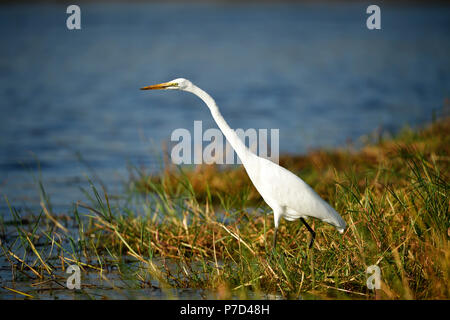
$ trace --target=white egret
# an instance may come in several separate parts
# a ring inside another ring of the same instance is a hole
[[[277,233],[278,228],[281,217],[289,221],[300,219],[312,236],[309,247],[311,247],[315,238],[315,233],[305,220],[309,217],[317,218],[334,226],[342,234],[347,225],[340,215],[307,184],[300,178],[291,172],[267,159],[259,157],[248,149],[238,136],[235,131],[230,128],[220,113],[217,105],[212,97],[207,93],[193,84],[188,80],[180,78],[174,80],[160,84],[143,87],[141,90],[154,90],[158,89],[175,90],[180,90],[192,93],[200,98],[208,107],[215,121],[239,157],[249,177],[259,193],[268,205],[273,211],[275,228],[273,240],[273,246],[276,247]]]

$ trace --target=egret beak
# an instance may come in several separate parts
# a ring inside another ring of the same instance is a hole
[[[177,86],[177,83],[165,82],[167,83],[164,83],[153,85],[148,86],[140,88],[140,90],[152,90],[165,89],[169,87],[172,87]]]

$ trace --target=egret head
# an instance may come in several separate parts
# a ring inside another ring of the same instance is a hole
[[[183,78],[178,78],[171,81],[159,84],[153,85],[148,86],[140,88],[142,90],[159,90],[163,89],[170,90],[186,90],[192,87],[192,83],[188,80]]]

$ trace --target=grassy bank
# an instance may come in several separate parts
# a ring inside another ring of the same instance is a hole
[[[280,164],[299,175],[340,213],[349,226],[342,236],[332,227],[317,220],[310,221],[317,234],[313,248],[308,249],[308,233],[300,222],[281,221],[277,251],[272,251],[273,216],[256,191],[242,168],[220,169],[215,166],[199,166],[190,170],[168,166],[160,175],[147,175],[143,170],[133,170],[127,197],[140,199],[138,205],[123,205],[110,200],[107,193],[93,188],[90,203],[78,203],[73,214],[56,218],[44,196],[40,219],[26,224],[16,211],[11,207],[16,238],[4,233],[2,244],[3,256],[24,276],[41,281],[47,279],[58,280],[57,272],[74,262],[106,279],[113,266],[122,276],[133,279],[136,287],[156,286],[169,292],[171,288],[197,288],[208,291],[216,298],[238,298],[261,297],[271,293],[285,298],[314,297],[414,299],[450,298],[450,252],[449,248],[450,226],[449,203],[450,118],[438,120],[422,130],[405,129],[395,137],[369,142],[357,151],[349,147],[339,149],[312,151],[305,155],[285,155],[280,158]],[[372,264],[381,268],[381,289],[374,292],[367,288],[367,268]],[[130,271],[129,264],[137,266]]]

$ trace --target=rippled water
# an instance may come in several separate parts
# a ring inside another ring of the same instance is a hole
[[[215,97],[232,128],[280,128],[280,152],[304,152],[309,148],[342,145],[349,139],[355,139],[380,127],[394,131],[407,124],[416,125],[430,120],[433,112],[439,109],[450,92],[450,7],[417,6],[399,7],[382,6],[382,31],[369,31],[365,25],[365,6],[359,4],[345,5],[237,5],[82,4],[82,31],[66,30],[66,7],[59,5],[0,5],[0,34],[2,46],[0,53],[0,190],[15,206],[34,208],[39,202],[32,174],[37,174],[38,158],[44,183],[56,207],[62,210],[83,196],[77,188],[88,186],[86,176],[92,177],[94,170],[112,193],[120,189],[120,183],[127,179],[126,162],[158,170],[161,143],[170,139],[171,132],[177,128],[193,129],[193,120],[203,120],[203,128],[216,127],[209,113],[196,97],[178,92],[142,92],[137,89],[143,85],[166,81],[181,76],[190,79]],[[1,213],[7,212],[2,198]]]

